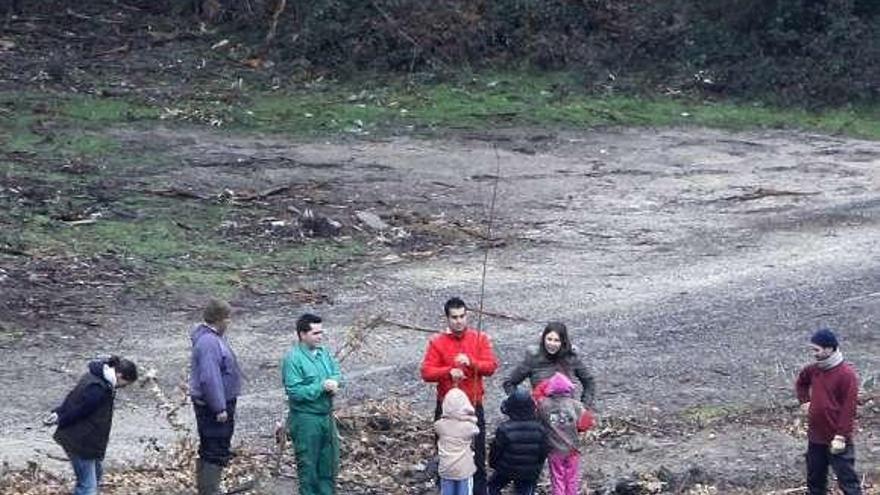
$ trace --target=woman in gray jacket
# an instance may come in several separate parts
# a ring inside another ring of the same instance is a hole
[[[594,381],[593,377],[571,344],[566,325],[560,322],[549,322],[542,333],[538,347],[530,346],[521,362],[516,366],[503,383],[503,388],[508,395],[514,391],[518,385],[528,378],[533,391],[539,388],[540,384],[559,372],[580,383],[582,390],[580,398],[585,407],[592,408],[594,396]]]

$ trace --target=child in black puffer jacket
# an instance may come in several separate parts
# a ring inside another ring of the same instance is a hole
[[[490,450],[489,466],[495,470],[488,482],[488,495],[498,495],[509,483],[513,482],[518,495],[530,495],[534,494],[549,448],[546,429],[536,414],[536,405],[528,392],[517,389],[502,403],[501,411],[510,418],[498,426]]]

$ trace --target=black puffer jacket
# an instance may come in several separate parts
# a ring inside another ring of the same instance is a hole
[[[538,480],[549,450],[546,429],[537,417],[535,405],[530,395],[525,390],[517,390],[504,401],[501,409],[503,413],[508,415],[509,419],[498,426],[490,450],[489,465],[499,473],[514,480],[533,481]]]
[[[54,435],[55,440],[69,456],[85,459],[103,459],[107,448],[111,428],[114,402],[113,386],[103,378],[104,361],[92,361],[89,366],[89,371],[83,375],[76,386],[67,396],[61,406],[54,410],[58,415],[58,427]]]
[[[593,409],[595,391],[594,378],[583,362],[575,349],[563,356],[553,357],[549,356],[537,346],[531,346],[527,350],[523,359],[511,372],[503,383],[504,393],[511,394],[521,382],[528,378],[533,389],[541,382],[548,379],[557,372],[561,372],[573,381],[577,380],[581,386],[581,402],[588,408]]]

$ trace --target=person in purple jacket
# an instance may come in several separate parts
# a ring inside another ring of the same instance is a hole
[[[241,370],[225,336],[231,317],[232,309],[228,303],[218,300],[211,300],[203,311],[204,322],[196,326],[191,333],[192,349],[191,358],[190,393],[194,408],[199,436],[199,458],[197,464],[197,486],[199,495],[217,495],[223,470],[230,460],[230,445],[234,430],[236,402],[241,388]]]

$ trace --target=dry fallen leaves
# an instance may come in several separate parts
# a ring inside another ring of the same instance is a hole
[[[342,438],[342,455],[339,485],[349,487],[349,492],[400,494],[405,495],[425,492],[434,484],[426,468],[427,460],[433,456],[433,435],[429,415],[422,411],[415,412],[409,404],[397,399],[378,402],[370,401],[338,411],[337,417]],[[194,492],[194,476],[198,442],[187,432],[175,444],[165,448],[159,447],[142,463],[106,472],[103,481],[102,493],[106,495],[140,495],[190,493]],[[268,462],[267,453],[253,451],[245,446],[238,449],[229,467],[224,473],[225,490],[259,493],[258,482],[280,475],[292,479],[296,474],[283,474],[276,464],[292,465],[284,473],[294,472],[294,458],[289,450],[277,459],[278,463]],[[72,487],[71,478],[63,479],[33,461],[26,469],[13,471],[4,466],[0,480],[0,493],[23,495],[54,495]],[[165,397],[161,402],[167,404],[172,402]]]
[[[342,446],[342,468],[339,476],[340,486],[350,486],[354,489],[368,487],[377,493],[396,495],[415,494],[429,491],[433,485],[432,475],[428,472],[427,464],[434,454],[434,437],[429,413],[414,410],[410,404],[399,400],[370,401],[345,409],[337,414],[340,431],[344,439]]]

